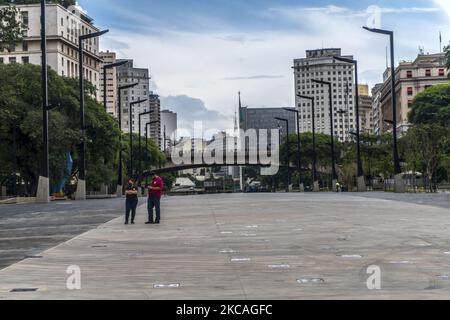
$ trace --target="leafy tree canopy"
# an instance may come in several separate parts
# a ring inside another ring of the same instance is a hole
[[[409,114],[409,121],[413,124],[439,124],[443,126],[450,126],[450,84],[444,84],[442,85],[435,85],[418,94],[415,98]]]

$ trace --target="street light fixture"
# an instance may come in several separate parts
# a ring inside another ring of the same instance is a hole
[[[122,161],[123,163],[122,150],[121,142],[122,140],[122,109],[121,94],[122,90],[130,89],[131,88],[135,87],[140,83],[134,83],[127,85],[119,86],[118,91],[118,114],[120,135],[119,137],[120,145],[119,158],[118,173],[117,192],[117,196],[121,197],[123,192],[122,183],[123,185],[123,168]]]
[[[86,148],[86,131],[84,107],[85,102],[84,71],[84,58],[83,41],[86,40],[99,37],[110,31],[108,30],[101,31],[92,33],[79,36],[78,47],[79,71],[79,76],[80,104],[80,120],[81,132],[82,140],[80,145],[79,166],[79,175],[77,189],[75,198],[78,200],[86,200],[86,184],[85,180],[86,178],[85,174],[86,168],[85,158]]]
[[[287,192],[291,191],[290,190],[291,183],[290,170],[290,154],[289,127],[289,123],[288,119],[277,117],[275,117],[276,120],[281,121],[286,123],[286,144],[288,152],[287,153]]]
[[[304,185],[301,181],[301,143],[300,136],[299,119],[300,121],[299,115],[299,111],[296,109],[288,108],[284,108],[284,110],[291,112],[295,112],[296,114],[296,119],[297,123],[296,127],[297,139],[297,167],[299,178],[299,188],[300,192],[304,192]]]
[[[42,87],[42,124],[43,136],[42,157],[41,172],[38,183],[38,187],[36,197],[36,201],[40,203],[49,203],[50,199],[49,186],[49,161],[48,157],[49,153],[48,138],[48,80],[47,57],[47,48],[46,25],[46,0],[41,0],[41,17],[40,21],[41,25],[41,49]]]
[[[394,173],[396,177],[395,190],[397,192],[404,192],[404,187],[402,184],[400,173],[401,175],[401,169],[398,151],[397,138],[397,99],[395,89],[395,66],[394,43],[394,32],[389,30],[378,29],[374,28],[364,27],[362,28],[366,30],[375,33],[386,35],[388,35],[390,39],[390,45],[391,67],[391,90],[392,112],[393,136],[393,151],[394,169]],[[399,181],[399,183],[396,182]]]
[[[139,99],[141,100],[135,101],[130,103],[129,108],[129,127],[130,147],[130,161],[129,178],[133,177],[134,172],[133,163],[133,133],[132,118],[132,114],[133,106],[148,101],[148,99]]]
[[[317,160],[316,147],[316,143],[315,122],[315,97],[312,97],[298,94],[297,96],[300,98],[309,100],[311,101],[312,121],[312,132],[313,138],[312,136],[313,150],[312,173],[313,189],[314,193],[319,191],[319,184],[317,180],[317,173],[316,166]]]
[[[139,160],[138,171],[139,181],[140,183],[142,172],[142,157],[141,138],[141,120],[142,116],[152,114],[150,113],[154,113],[154,110],[150,110],[139,114],[139,133],[138,137],[139,145],[138,149],[139,153]]]
[[[330,122],[331,144],[331,151],[332,173],[332,189],[334,189],[334,185],[336,184],[337,180],[336,165],[335,154],[334,133],[333,109],[332,90],[332,83],[327,81],[319,80],[312,79],[311,81],[314,83],[328,86],[329,90],[329,112]]]
[[[149,126],[152,126],[150,125],[160,122],[156,120],[154,121],[152,121],[145,124],[146,138],[146,165],[148,168],[149,164],[149,157],[148,150],[149,132]],[[148,182],[145,184],[148,185]]]
[[[358,176],[357,187],[358,191],[362,192],[367,191],[363,170],[362,162],[361,157],[360,131],[360,116],[359,107],[360,109],[359,102],[359,92],[358,69],[358,64],[357,60],[349,59],[341,57],[335,56],[332,59],[342,62],[354,65],[356,94],[355,95],[355,104],[356,111],[355,109],[356,117],[356,132],[357,154],[357,178]]]
[[[107,64],[103,66],[103,76],[104,74],[103,81],[103,101],[105,109],[106,111],[107,109],[107,92],[106,85],[107,79],[106,74],[106,70],[109,69],[115,68],[123,65],[127,63],[129,61],[125,60],[123,61],[122,61],[110,64]]]

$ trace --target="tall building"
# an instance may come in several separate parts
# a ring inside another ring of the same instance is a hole
[[[74,77],[79,77],[78,41],[79,36],[100,31],[94,25],[92,19],[78,7],[73,6],[66,9],[62,6],[57,4],[46,4],[47,25],[46,23],[48,65],[61,76]],[[15,5],[20,11],[20,18],[28,29],[23,42],[7,51],[0,52],[0,63],[29,63],[37,65],[41,65],[41,52],[40,21],[41,13],[40,4],[30,4],[26,5]],[[85,79],[90,82],[98,89],[99,87],[101,58],[99,54],[99,38],[93,38],[88,40],[84,41],[84,71]],[[95,98],[99,99],[98,92]]]
[[[150,130],[149,134],[151,138],[156,144],[157,146],[162,147],[161,122],[161,105],[160,100],[158,95],[150,91],[149,98],[149,110],[152,111],[149,118],[152,123],[150,126]]]
[[[106,108],[107,112],[117,118],[117,99],[118,95],[117,88],[117,72],[116,68],[107,68],[106,71]],[[116,63],[116,53],[107,51],[108,52],[100,52],[100,56],[103,62],[100,65],[100,70],[99,93],[99,101],[104,102],[104,71],[103,66],[106,65]]]
[[[373,130],[372,117],[372,98],[369,94],[369,85],[358,85],[359,101],[359,112],[360,128],[360,132],[366,134],[371,134]]]
[[[287,130],[285,121],[280,121],[274,118],[288,119],[289,134],[296,133],[297,126],[295,113],[284,109],[285,108],[254,108],[242,107],[240,111],[240,129],[245,131],[251,129],[255,129],[259,138],[259,130],[263,129],[268,130],[268,142],[270,142],[270,130],[281,128],[282,130],[281,135],[285,138]],[[251,146],[250,150],[258,148],[256,146]]]
[[[300,132],[312,132],[312,118],[311,101],[299,98],[297,95],[302,95],[315,97],[315,124],[316,132],[327,134],[329,135],[332,127],[334,131],[334,135],[342,141],[349,139],[349,132],[355,129],[354,94],[353,85],[354,87],[354,67],[350,64],[337,61],[334,61],[333,56],[343,57],[349,59],[353,59],[353,56],[342,56],[340,48],[330,48],[329,49],[307,50],[305,58],[297,59],[294,60],[295,79],[295,95],[296,106],[299,111],[299,126]],[[328,86],[312,83],[312,79],[332,82],[333,114],[333,124],[330,123],[329,109],[330,109]]]
[[[139,114],[150,111],[149,94],[149,70],[142,68],[135,68],[133,60],[127,60],[127,63],[117,68],[117,75],[118,85],[121,86],[138,83],[138,85],[130,89],[122,90],[121,95],[121,101],[120,101],[122,129],[123,132],[130,132],[130,127],[133,133],[139,133]],[[141,134],[145,135],[145,124],[151,120],[149,115],[141,116]],[[130,104],[147,98],[147,101],[143,103],[133,105],[131,112],[132,112],[130,120],[129,112]]]
[[[381,104],[380,102],[381,98],[381,89],[383,85],[383,84],[380,83],[375,85],[372,89],[372,114],[371,112],[372,120],[372,133],[375,135],[379,135],[383,132],[381,130],[382,126],[381,121],[382,121]]]
[[[161,126],[162,146],[161,150],[166,150],[167,148],[171,148],[177,140],[177,113],[173,112],[169,110],[162,110],[161,113]]]
[[[395,92],[397,99],[397,104],[396,108],[397,114],[397,131],[399,135],[403,134],[409,129],[408,116],[413,99],[416,95],[432,85],[448,83],[450,82],[448,75],[449,70],[446,69],[445,58],[445,53],[439,53],[435,54],[419,54],[414,61],[405,62],[401,62],[395,71]],[[392,120],[391,83],[391,73],[389,68],[384,74],[384,82],[381,91],[381,97],[380,101],[381,107],[381,111],[384,117],[381,122],[382,128],[382,132],[387,132],[392,131],[392,125],[388,123]]]

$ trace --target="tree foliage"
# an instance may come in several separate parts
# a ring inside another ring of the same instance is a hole
[[[450,126],[450,84],[443,84],[441,85],[436,85],[428,88],[424,91],[418,94],[413,101],[409,115],[409,122],[413,124],[438,124],[442,126]]]
[[[438,177],[438,170],[442,160],[444,159],[449,150],[450,134],[450,128],[434,124],[419,124],[410,128],[405,137],[401,140],[405,140],[407,143],[406,153],[408,162],[413,168],[417,168],[422,171],[429,183],[430,192],[437,189]]]
[[[30,195],[35,192],[42,161],[41,157],[42,143],[41,70],[39,66],[15,64],[0,65],[0,130],[0,182],[8,179],[13,174],[13,133],[15,128],[17,143],[17,158],[18,171],[22,181],[28,185]],[[58,76],[55,72],[49,69],[49,105],[54,106],[60,106],[49,111],[49,159],[51,184],[71,175],[76,176],[78,171],[79,147],[81,141],[79,107],[79,85],[76,79]],[[85,113],[87,150],[86,161],[86,177],[88,189],[98,188],[102,184],[113,184],[117,179],[117,172],[120,131],[116,120],[105,111],[104,107],[91,97],[95,89],[90,83],[86,83]],[[156,146],[150,144],[151,152],[153,159],[152,163],[163,161]],[[73,172],[66,172],[66,161],[69,153],[74,162]],[[127,150],[127,139],[122,139],[122,148]],[[126,162],[127,155],[124,150],[124,158]]]
[[[19,43],[23,40],[26,29],[25,25],[19,16],[20,11],[14,6],[8,6],[0,9],[0,52],[6,50],[11,51],[11,49],[15,47],[17,43]]]

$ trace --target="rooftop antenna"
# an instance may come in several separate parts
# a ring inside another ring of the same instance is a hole
[[[439,32],[439,43],[440,53],[442,53],[443,46],[442,45],[442,34],[440,30]]]

